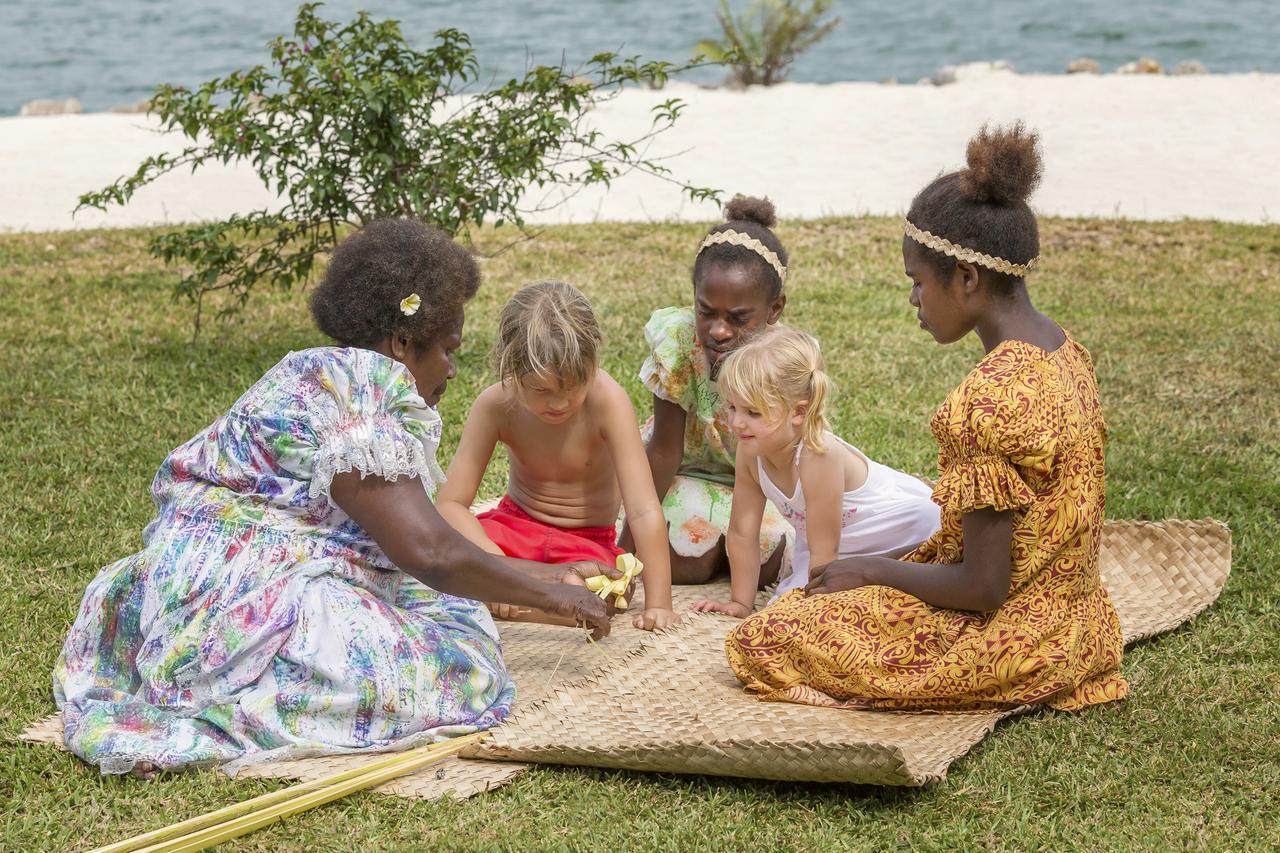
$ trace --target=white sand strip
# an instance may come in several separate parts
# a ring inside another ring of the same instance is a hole
[[[917,189],[937,173],[962,165],[965,142],[981,123],[1022,118],[1042,133],[1047,168],[1044,183],[1032,202],[1042,214],[1163,219],[1188,217],[1259,223],[1280,219],[1280,75],[1136,76],[1026,76],[998,73],[949,85],[795,84],[737,92],[674,84],[663,92],[629,91],[599,110],[594,121],[611,138],[630,138],[647,128],[651,107],[669,97],[680,97],[689,104],[674,130],[662,137],[650,155],[676,155],[666,162],[677,175],[694,183],[774,198],[782,217],[901,213]],[[145,155],[182,148],[182,138],[157,134],[155,121],[134,114],[0,119],[0,229],[34,231],[103,226],[128,226],[215,218],[273,203],[249,168],[231,166],[171,175],[144,191],[126,208],[70,216],[79,193],[98,188],[133,170]],[[530,217],[536,221],[712,219],[719,214],[713,206],[694,207],[662,181],[632,174],[616,182],[611,190],[582,193],[559,208]]]

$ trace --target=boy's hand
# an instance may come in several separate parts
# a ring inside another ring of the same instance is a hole
[[[633,618],[633,627],[649,631],[677,626],[681,621],[679,616],[672,610],[660,608],[649,608]]]
[[[710,612],[726,614],[736,618],[743,619],[750,615],[751,609],[735,601],[723,602],[707,599],[700,599],[692,605],[691,610],[695,612]]]

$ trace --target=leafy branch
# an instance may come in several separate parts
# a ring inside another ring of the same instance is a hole
[[[406,43],[396,20],[374,20],[365,12],[344,25],[319,18],[316,2],[299,7],[292,37],[278,37],[269,44],[271,63],[235,71],[194,88],[160,85],[150,104],[164,130],[181,132],[190,142],[180,152],[147,157],[133,173],[100,190],[82,195],[79,206],[98,209],[127,204],[136,191],[174,170],[195,170],[212,163],[246,162],[279,200],[279,206],[167,231],[152,238],[151,253],[184,270],[174,293],[195,303],[197,334],[205,295],[220,291],[230,295],[219,315],[242,310],[261,281],[287,289],[310,279],[317,260],[331,249],[345,228],[388,216],[414,216],[460,236],[487,221],[525,228],[526,196],[535,189],[555,187],[570,193],[610,182],[634,169],[672,182],[693,201],[719,199],[719,191],[679,181],[659,160],[645,156],[650,142],[676,124],[685,104],[672,98],[654,108],[649,130],[633,140],[608,140],[587,122],[591,111],[632,84],[661,89],[671,75],[699,65],[700,59],[680,66],[600,52],[579,69],[540,65],[485,91],[473,92],[480,70],[468,35],[455,29],[439,30],[429,48],[418,51]]]

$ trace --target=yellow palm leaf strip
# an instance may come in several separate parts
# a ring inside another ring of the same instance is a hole
[[[204,815],[97,849],[92,853],[127,853],[140,850],[199,850],[252,831],[289,815],[329,802],[365,788],[372,787],[453,755],[487,736],[487,731],[453,738],[394,755],[364,766],[300,784],[210,812]],[[215,838],[223,832],[233,832],[217,840],[200,842],[207,835]],[[263,823],[258,821],[266,814],[273,815]]]
[[[377,785],[435,763],[458,753],[487,736],[489,732],[479,732],[418,748],[399,756],[399,762],[300,795],[296,797],[184,836],[143,849],[143,853],[185,853],[203,850],[257,830],[284,818]]]
[[[623,553],[616,558],[616,567],[622,576],[616,579],[611,579],[604,575],[599,575],[588,578],[584,581],[587,588],[606,601],[609,595],[615,596],[615,604],[619,609],[625,610],[628,605],[625,595],[627,588],[634,577],[643,571],[643,565],[633,554]]]

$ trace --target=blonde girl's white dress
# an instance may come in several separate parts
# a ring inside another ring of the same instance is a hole
[[[899,553],[928,539],[940,528],[940,509],[931,500],[932,489],[916,478],[875,461],[834,434],[827,433],[827,443],[844,447],[864,460],[868,469],[868,476],[860,487],[844,493],[842,497],[841,530],[838,557],[881,556]],[[768,477],[761,460],[757,458],[757,475],[764,495],[796,529],[796,540],[790,573],[782,575],[771,601],[794,589],[802,589],[808,582],[811,556],[808,542],[806,502],[798,472],[803,443],[797,450],[792,464],[797,476],[794,493],[788,496]]]

